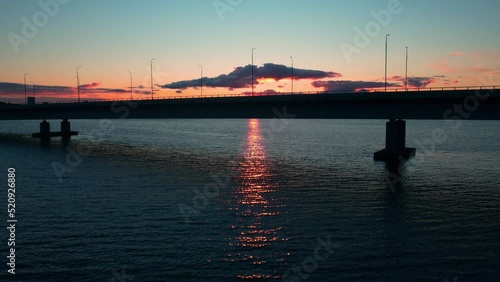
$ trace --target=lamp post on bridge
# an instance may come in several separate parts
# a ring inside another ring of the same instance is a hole
[[[35,83],[33,81],[29,81],[32,83],[33,87],[33,96],[34,102],[36,105],[36,96],[35,87]]]
[[[204,66],[200,65],[199,66],[201,70],[200,78],[200,82],[201,96],[203,96],[203,67]]]
[[[406,47],[406,59],[405,76],[405,91],[409,90],[408,89],[408,47]]]
[[[26,80],[26,76],[30,73],[25,73],[24,76],[24,88],[25,92],[24,90],[25,94],[25,104],[27,104],[27,91]]]
[[[82,68],[82,66],[78,66],[76,69],[77,75],[77,88],[78,98],[78,102],[80,102],[80,88],[79,73],[79,68]]]
[[[294,65],[293,56],[290,56],[291,60],[291,74],[292,72],[291,79],[291,94],[293,94],[293,90],[294,76]]]
[[[252,48],[252,51],[251,66],[252,80],[251,84],[252,88],[252,96],[254,96],[254,50],[257,48]]]
[[[128,71],[130,75],[130,98],[132,101],[133,97],[133,91],[132,76],[132,72],[130,71]]]
[[[385,80],[384,84],[385,92],[387,92],[387,66],[388,46],[388,38],[390,35],[391,34],[386,34],[385,47]]]
[[[152,58],[154,59],[151,59],[151,96],[153,100],[154,90],[153,84],[154,86],[153,77],[153,61],[156,59]]]

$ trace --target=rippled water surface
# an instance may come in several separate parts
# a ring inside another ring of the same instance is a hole
[[[454,281],[497,281],[500,276],[500,121],[465,121],[456,128],[442,121],[407,121],[407,144],[417,148],[417,156],[403,165],[401,182],[395,184],[392,172],[383,162],[374,162],[372,153],[384,147],[385,120],[256,120],[73,120],[72,129],[81,132],[67,146],[56,138],[46,147],[29,136],[38,130],[38,121],[0,121],[0,137],[1,181],[4,185],[3,202],[7,206],[7,167],[14,167],[17,173],[16,212],[18,221],[16,231],[16,276],[7,276],[7,232],[2,232],[3,269],[0,277],[20,281],[279,281]],[[58,121],[53,120],[51,128],[59,128]],[[7,212],[1,212],[6,226]]]

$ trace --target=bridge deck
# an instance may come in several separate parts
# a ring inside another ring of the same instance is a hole
[[[438,119],[449,118],[486,119],[500,119],[500,91],[496,89],[474,90],[424,91],[395,92],[315,94],[275,95],[270,96],[205,98],[141,100],[114,102],[97,102],[63,103],[28,105],[0,105],[0,119],[7,120],[36,119],[78,119],[127,118],[271,118],[275,117],[290,118],[359,119],[386,119],[390,118],[411,119]]]

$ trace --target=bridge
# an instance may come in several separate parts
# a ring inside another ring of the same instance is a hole
[[[84,119],[123,118],[124,107],[128,107],[127,118],[136,119],[165,118],[273,118],[277,116],[276,111],[282,112],[285,107],[290,115],[280,118],[321,119],[444,119],[458,116],[469,119],[484,120],[500,119],[500,89],[496,87],[482,88],[477,89],[445,90],[428,90],[389,92],[324,93],[310,94],[297,94],[253,96],[224,95],[204,97],[183,97],[163,99],[83,102],[53,103],[29,105],[4,104],[0,106],[0,120],[63,119]]]
[[[500,120],[500,90],[496,87],[482,87],[475,89],[453,89],[381,92],[329,93],[250,96],[186,97],[163,99],[56,103],[29,105],[19,105],[7,104],[0,106],[0,120],[85,119],[116,119],[120,118],[139,119],[168,118],[257,118],[340,119],[379,119],[388,120],[386,128],[386,148],[374,155],[374,159],[387,160],[398,158],[407,159],[416,153],[414,149],[405,147],[406,125],[404,120],[415,119],[425,119],[456,120],[460,119],[479,120]],[[71,127],[67,124],[61,134],[68,133]]]

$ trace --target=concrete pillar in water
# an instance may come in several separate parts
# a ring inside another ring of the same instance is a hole
[[[386,161],[402,159],[408,159],[415,155],[415,148],[406,148],[405,144],[406,140],[406,121],[402,120],[398,120],[390,119],[386,124],[386,146],[384,150],[379,151],[374,154],[374,160],[384,160]]]
[[[40,130],[39,137],[42,145],[49,145],[50,143],[50,134],[51,136],[50,127],[50,123],[48,122],[44,119],[41,123],[40,121]],[[35,133],[33,136],[35,137]]]
[[[61,132],[66,133],[66,132],[70,132],[71,131],[70,128],[70,122],[65,117],[61,123]]]
[[[406,125],[406,121],[402,120],[391,120],[386,123],[386,149],[388,153],[393,154],[398,154],[402,149],[403,151],[405,147]]]
[[[50,132],[50,123],[45,120],[44,119],[41,123],[40,121],[40,134],[49,134]]]
[[[44,143],[49,143],[51,137],[62,137],[63,141],[70,138],[70,136],[78,135],[78,132],[74,131],[71,131],[70,121],[69,123],[68,119],[64,119],[61,123],[61,131],[59,132],[51,132],[50,129],[50,123],[48,122],[44,119],[40,124],[40,132],[38,133],[33,133],[32,136],[34,138],[40,138],[43,144]]]

